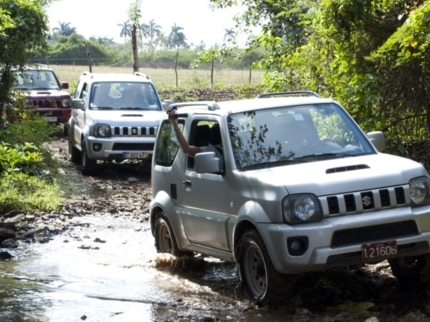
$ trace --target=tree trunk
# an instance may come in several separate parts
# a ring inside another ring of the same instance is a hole
[[[249,59],[249,69],[250,67],[249,72],[249,85],[251,85],[252,79],[252,60],[253,52],[252,52]]]
[[[135,24],[133,24],[132,31],[132,44],[133,62],[133,72],[138,72],[139,70],[138,52],[137,45],[137,28]]]
[[[179,48],[176,53],[175,69],[176,81],[176,87],[178,87],[178,74],[177,70],[178,62],[179,52]]]
[[[214,79],[213,81],[214,75],[214,63],[215,59],[212,59],[211,64],[211,85],[213,89],[214,85]]]

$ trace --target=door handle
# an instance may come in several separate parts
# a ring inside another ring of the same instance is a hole
[[[191,187],[191,181],[189,180],[185,180],[181,183],[186,187]]]

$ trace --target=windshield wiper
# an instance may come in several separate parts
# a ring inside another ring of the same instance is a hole
[[[144,108],[138,107],[121,107],[120,110],[144,110]]]
[[[280,166],[288,164],[292,164],[297,163],[296,160],[297,159],[286,159],[282,160],[272,161],[267,162],[259,163],[246,166],[241,169],[246,170],[250,170],[267,168],[272,167]]]
[[[310,154],[301,156],[299,157],[295,157],[294,160],[313,159],[323,159],[338,158],[342,158],[351,155],[347,155],[340,153],[313,153],[315,154]]]
[[[111,110],[115,109],[113,107],[109,107],[97,106],[98,107],[93,107],[90,109],[99,110]]]

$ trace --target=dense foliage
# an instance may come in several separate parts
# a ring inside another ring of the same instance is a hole
[[[55,181],[56,167],[55,161],[51,157],[43,143],[49,141],[58,130],[54,126],[50,125],[43,119],[32,113],[25,113],[18,115],[23,122],[15,122],[10,124],[0,132],[0,213],[12,210],[34,210],[38,209],[48,211],[54,210],[58,208],[62,200],[63,196],[58,186]]]
[[[11,70],[13,67],[23,65],[34,55],[35,51],[46,46],[46,37],[48,29],[47,24],[47,19],[41,7],[48,1],[42,0],[36,0],[32,1],[26,0],[0,0],[0,116],[4,115],[8,113],[7,109],[10,109],[13,101],[10,92],[12,87],[13,81]],[[2,117],[0,118],[0,126],[2,122]]]
[[[216,7],[224,7],[239,4],[248,9],[237,22],[246,28],[257,25],[262,26],[262,32],[255,40],[255,44],[267,48],[268,55],[264,59],[267,70],[266,82],[274,89],[293,89],[304,88],[316,91],[325,96],[331,96],[340,101],[365,130],[383,130],[389,141],[392,153],[405,153],[405,142],[417,144],[423,147],[429,145],[421,143],[428,140],[430,130],[429,91],[428,87],[429,75],[429,2],[421,0],[409,0],[403,1],[389,0],[281,0],[210,0]]]

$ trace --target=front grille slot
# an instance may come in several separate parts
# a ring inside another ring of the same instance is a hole
[[[406,203],[405,192],[403,187],[396,187],[394,188],[386,188],[378,190],[356,192],[343,195],[335,195],[320,199],[323,205],[326,204],[327,206],[328,215],[338,215],[358,213],[366,211],[377,210],[385,208],[392,208],[405,205]]]
[[[414,220],[410,220],[408,221],[398,222],[394,223],[348,229],[335,232],[332,239],[331,247],[334,248],[357,244],[361,244],[383,240],[394,240],[401,237],[412,236],[418,235],[418,229]]]
[[[148,137],[149,136],[151,137],[155,137],[157,133],[158,128],[156,127],[113,127],[113,132],[115,136],[131,136],[135,137],[144,136]]]
[[[31,100],[30,103],[33,107],[62,107],[62,101],[60,100]]]

